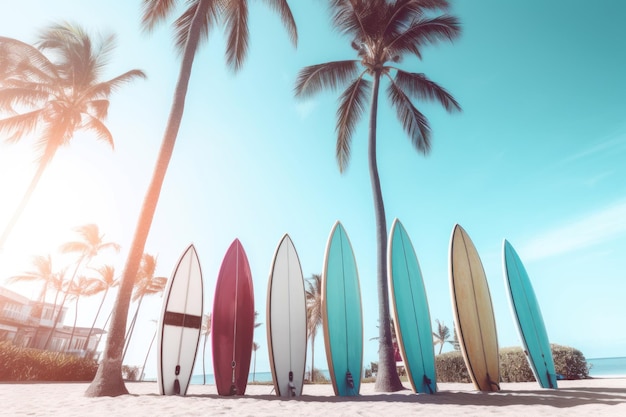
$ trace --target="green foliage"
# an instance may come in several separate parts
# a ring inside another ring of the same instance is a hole
[[[583,354],[575,348],[552,344],[551,348],[557,374],[566,379],[584,379],[589,377],[589,370],[590,368]]]
[[[589,377],[589,367],[583,354],[578,349],[552,344],[551,348],[557,376],[567,379],[584,379]],[[535,380],[527,359],[521,347],[501,348],[499,352],[500,362],[501,382],[530,382]],[[437,382],[471,382],[461,352],[455,351],[436,356]]]
[[[8,342],[1,342],[0,348],[0,381],[90,381],[94,378],[98,365],[95,360],[76,357],[72,355],[26,348],[19,348]]]
[[[436,356],[435,367],[436,365],[437,379],[438,382],[464,382],[468,383],[471,382],[467,369],[460,351],[453,351],[445,353]]]

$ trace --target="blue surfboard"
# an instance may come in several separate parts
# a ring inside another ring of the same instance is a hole
[[[505,239],[503,244],[504,272],[511,308],[530,367],[538,382],[542,388],[557,388],[556,371],[545,326],[537,299],[527,273],[517,253],[509,242]]]
[[[394,219],[389,239],[388,250],[388,277],[394,323],[400,351],[413,391],[417,393],[433,393],[437,392],[435,359],[430,315],[427,297],[419,264],[411,241],[405,229],[399,219]]]
[[[322,279],[322,312],[325,346],[329,372],[334,391],[336,396],[355,396],[359,394],[363,356],[363,329],[361,299],[357,267],[351,244],[343,227],[338,220],[331,230],[326,249]]]

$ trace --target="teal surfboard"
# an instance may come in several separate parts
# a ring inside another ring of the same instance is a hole
[[[388,250],[388,276],[394,322],[399,348],[413,391],[417,393],[433,393],[437,392],[435,360],[431,321],[427,297],[419,264],[411,241],[405,229],[399,219],[394,219],[389,239]]]
[[[355,396],[359,394],[363,356],[363,332],[361,298],[357,267],[352,247],[343,226],[338,220],[332,228],[326,248],[322,280],[322,312],[325,346],[329,372],[335,395],[340,396]]]
[[[530,367],[538,382],[542,388],[557,388],[556,374],[555,367],[545,326],[537,299],[527,273],[517,253],[508,241],[504,240],[503,246],[504,270],[505,281],[508,291],[511,308]]]

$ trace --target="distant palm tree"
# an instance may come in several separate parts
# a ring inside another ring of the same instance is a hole
[[[438,354],[441,354],[443,348],[445,343],[449,343],[454,344],[450,339],[450,331],[448,327],[442,322],[436,319],[437,327],[437,331],[433,332],[434,342],[435,346],[439,345],[439,349]],[[456,336],[456,330],[455,333]]]
[[[204,338],[203,345],[202,364],[203,374],[203,385],[206,385],[206,376],[205,365],[206,347],[208,338],[211,332],[211,326],[212,314],[210,313],[208,314],[203,314],[201,330],[201,334]]]
[[[100,234],[98,226],[94,224],[88,224],[74,228],[81,240],[67,242],[60,246],[61,253],[78,253],[79,257],[76,262],[74,271],[71,277],[67,288],[71,288],[74,280],[81,266],[88,265],[89,261],[95,257],[100,251],[111,249],[118,252],[120,248],[119,244],[112,242],[104,242],[104,234]],[[58,312],[55,315],[54,322],[52,328],[55,329],[62,314],[62,312],[68,293],[66,290],[59,306]],[[43,349],[47,349],[51,339],[52,333],[51,332]]]
[[[253,351],[254,356],[253,377],[253,381],[255,381],[256,367],[256,352],[260,347],[260,345],[255,341],[253,341],[252,351]],[[261,322],[257,322],[258,317],[259,315],[258,311],[255,310],[254,315],[254,328],[259,328],[262,324]]]
[[[227,64],[236,71],[242,66],[248,47],[248,0],[189,0],[185,2],[186,8],[181,16],[174,22],[176,45],[182,56],[181,66],[171,108],[157,161],[150,184],[146,193],[124,270],[103,359],[93,381],[86,391],[86,396],[116,396],[128,393],[121,374],[121,363],[122,347],[133,281],[135,277],[150,229],[169,162],[172,156],[184,110],[185,101],[193,63],[200,41],[208,39],[209,32],[216,24],[221,16],[228,33],[226,56]],[[150,30],[173,14],[182,1],[169,0],[165,1],[151,0],[143,0],[143,12],[142,25],[146,30]],[[280,16],[295,44],[297,40],[296,26],[287,0],[272,0],[269,4]]]
[[[431,134],[427,119],[412,103],[413,98],[438,101],[448,111],[460,110],[460,106],[447,91],[420,73],[408,72],[399,68],[397,64],[404,55],[413,55],[421,60],[421,50],[424,46],[444,40],[453,40],[460,35],[460,25],[456,18],[446,15],[432,15],[449,8],[448,0],[332,0],[330,5],[333,16],[333,25],[341,32],[349,37],[358,56],[357,60],[336,61],[306,67],[300,71],[295,88],[296,97],[308,97],[325,89],[334,89],[349,83],[340,98],[336,128],[337,133],[336,156],[341,173],[347,168],[351,153],[351,140],[357,124],[369,104],[368,159],[376,223],[377,249],[377,282],[379,309],[379,360],[376,391],[396,391],[403,388],[397,373],[389,322],[389,302],[387,278],[387,224],[377,162],[377,130],[378,100],[381,78],[389,82],[387,91],[390,102],[411,141],[418,151],[427,154],[430,148]]]
[[[94,270],[98,273],[98,276],[97,292],[102,292],[103,294],[102,298],[96,313],[91,327],[86,340],[86,346],[89,346],[90,339],[104,303],[110,289],[118,285],[119,280],[115,278],[115,270],[113,266],[109,265],[104,265]],[[97,344],[95,350],[97,350]]]
[[[318,329],[322,324],[322,314],[321,297],[322,293],[321,280],[321,275],[317,274],[313,274],[310,278],[306,279],[306,291],[305,289],[306,301],[307,327],[307,338],[311,340],[311,382],[315,382],[314,351],[315,337]]]
[[[140,308],[143,300],[145,296],[153,295],[161,293],[164,289],[167,282],[167,277],[155,277],[157,261],[155,256],[148,254],[144,254],[138,274],[132,298],[133,302],[137,301],[137,306],[126,337],[126,343],[121,360],[125,358],[134,330]]]
[[[45,256],[35,256],[33,259],[34,270],[25,272],[9,277],[8,281],[9,283],[42,281],[42,285],[38,299],[36,310],[31,314],[36,318],[40,320],[42,319],[44,304],[45,306],[47,293],[51,289],[55,290],[55,295],[53,307],[53,315],[56,308],[56,304],[59,293],[62,289],[63,279],[65,274],[65,270],[58,272],[53,272],[52,260],[51,255]],[[33,337],[29,343],[29,347],[37,347],[37,336],[39,332],[39,326],[38,326]]]
[[[98,292],[98,280],[94,278],[88,278],[84,276],[79,276],[77,280],[69,282],[66,292],[71,295],[75,302],[75,315],[72,330],[68,344],[65,348],[65,351],[71,350],[77,324],[79,300],[81,296],[92,296]],[[87,344],[85,344],[85,351],[87,348]]]
[[[0,121],[0,133],[4,133],[8,142],[16,142],[32,133],[38,134],[38,167],[13,215],[0,236],[0,249],[6,240],[22,213],[46,168],[60,148],[69,144],[77,131],[90,131],[113,148],[113,136],[104,123],[107,116],[110,94],[124,84],[146,75],[140,70],[132,70],[106,81],[99,80],[115,44],[115,37],[109,36],[96,44],[82,28],[65,23],[52,25],[41,32],[37,45],[39,49],[14,39],[0,37],[0,49],[9,50],[13,53],[2,57],[9,58],[15,62],[3,62],[3,71],[15,71],[11,77],[0,80],[0,112],[10,115]]]

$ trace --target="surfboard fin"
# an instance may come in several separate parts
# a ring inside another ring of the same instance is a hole
[[[291,370],[289,373],[289,382],[288,386],[290,391],[290,396],[295,397],[296,395],[295,390],[295,386],[293,382],[293,373]]]
[[[434,391],[432,387],[432,381],[425,373],[423,376],[423,383],[427,386],[430,393],[430,394],[434,394]]]
[[[346,373],[346,382],[349,388],[353,389],[354,387],[354,380],[352,375],[350,371],[348,370]]]
[[[180,383],[178,379],[178,375],[180,374],[180,365],[177,365],[175,368],[175,372],[176,378],[174,381],[174,392],[176,395],[180,395],[181,390],[180,387]]]

